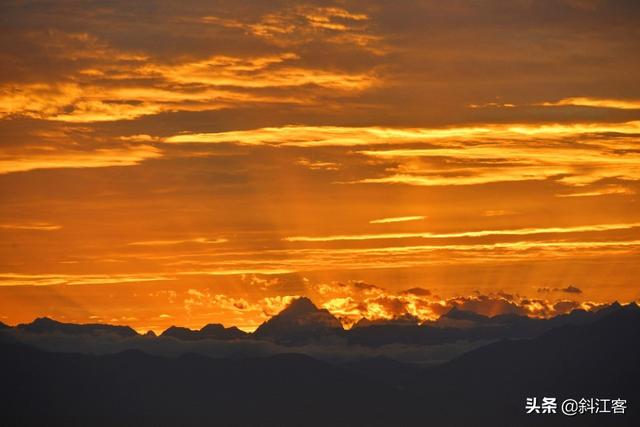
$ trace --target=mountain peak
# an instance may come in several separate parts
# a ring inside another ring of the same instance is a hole
[[[300,297],[295,299],[283,310],[278,315],[302,315],[319,311],[318,307],[307,297]]]
[[[455,306],[445,314],[444,313],[444,317],[451,319],[461,320],[478,321],[484,321],[489,319],[486,316],[470,311],[460,309],[456,306]]]
[[[39,317],[33,320],[31,324],[34,325],[53,325],[62,323],[51,318],[44,316],[46,317]]]
[[[279,313],[259,326],[254,335],[260,338],[270,338],[279,341],[287,342],[312,340],[316,338],[332,335],[343,331],[340,321],[335,317],[326,309],[319,309],[309,298],[301,297],[294,300],[284,309]]]

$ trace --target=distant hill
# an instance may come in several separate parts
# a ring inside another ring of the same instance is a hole
[[[220,324],[209,324],[197,331],[174,325],[162,333],[161,337],[169,337],[183,341],[194,341],[211,340],[230,341],[244,339],[268,341],[287,346],[295,346],[339,340],[354,345],[372,348],[396,344],[421,346],[446,344],[464,341],[469,342],[498,340],[508,338],[533,338],[562,325],[578,325],[593,322],[609,314],[620,310],[622,306],[616,302],[597,311],[574,310],[570,313],[546,319],[536,318],[513,314],[508,314],[489,317],[469,311],[454,308],[435,321],[429,321],[419,324],[416,318],[408,316],[387,320],[359,320],[351,330],[344,330],[339,320],[327,310],[318,308],[307,298],[294,299],[290,305],[258,327],[254,333],[248,334],[234,326],[226,328]],[[64,323],[45,317],[26,324],[21,324],[14,328],[0,326],[0,330],[13,330],[19,333],[42,334],[88,335],[95,336],[109,335],[127,338],[139,336],[131,327],[100,324],[78,324]],[[155,334],[145,334],[151,340]]]
[[[593,322],[621,308],[620,304],[614,303],[609,306],[598,311],[575,310],[568,314],[558,316],[547,319],[535,318],[513,314],[498,315],[493,317],[489,317],[479,314],[454,308],[435,321],[426,322],[420,325],[402,319],[386,321],[366,322],[358,322],[357,326],[346,332],[345,336],[351,344],[376,347],[398,343],[410,345],[432,345],[456,342],[462,340],[470,341],[481,340],[496,340],[508,338],[532,338],[540,335],[554,328],[565,325],[578,325]]]
[[[580,325],[568,324],[549,331],[537,338],[529,340],[504,340],[467,353],[447,363],[420,373],[408,388],[426,400],[439,402],[448,417],[463,425],[481,425],[554,426],[577,425],[602,426],[615,425],[640,426],[640,411],[635,402],[640,402],[640,310],[637,305],[631,304],[623,307],[618,306],[599,314],[594,322]],[[564,416],[525,416],[523,407],[527,396],[567,398],[626,398],[633,406],[625,416],[585,415],[572,418]],[[498,417],[503,421],[496,423]]]
[[[0,400],[0,425],[61,426],[199,426],[204,425],[227,426],[258,426],[394,425],[394,412],[386,405],[403,400],[393,388],[367,379],[342,368],[296,354],[286,354],[264,358],[234,359],[216,359],[190,354],[175,359],[151,356],[136,350],[102,356],[61,353],[47,353],[23,345],[0,342],[0,376],[3,390]]]
[[[198,330],[193,330],[182,327],[172,326],[166,330],[160,335],[163,337],[171,337],[185,341],[194,340],[212,339],[219,340],[231,340],[245,338],[248,334],[234,326],[227,328],[220,324],[209,324]]]
[[[80,324],[64,323],[45,317],[35,319],[33,322],[26,324],[19,324],[16,329],[33,333],[57,333],[81,335],[86,334],[92,335],[111,334],[123,337],[131,337],[139,335],[135,330],[127,326],[119,326],[103,324]]]
[[[173,358],[154,356],[134,350],[104,355],[45,352],[8,339],[0,339],[0,421],[3,426],[80,425],[103,426],[194,426],[205,425],[228,426],[376,426],[421,425],[490,427],[501,426],[640,426],[640,412],[636,404],[640,399],[640,309],[635,305],[613,307],[585,323],[561,325],[533,339],[506,339],[490,344],[435,367],[422,368],[383,357],[377,357],[336,365],[295,354],[255,358],[216,359],[194,354]],[[626,415],[525,415],[525,398],[545,396],[568,398],[621,398],[629,401]],[[331,329],[333,323],[304,300],[285,314],[284,326],[296,325],[313,330]]]

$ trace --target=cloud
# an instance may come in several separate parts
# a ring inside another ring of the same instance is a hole
[[[131,166],[136,165],[146,160],[162,157],[161,151],[157,147],[146,145],[137,145],[117,148],[98,148],[87,151],[76,151],[55,149],[51,152],[29,153],[28,155],[18,152],[0,153],[3,154],[0,160],[0,174],[6,174],[18,172],[24,172],[39,169],[80,168],[97,168]]]
[[[42,286],[65,285],[80,285],[103,284],[119,284],[141,282],[148,282],[172,280],[170,277],[156,274],[52,274],[30,274],[8,273],[0,273],[0,286]]]
[[[378,42],[381,38],[368,32],[367,22],[370,17],[364,13],[355,13],[339,7],[320,7],[308,5],[299,5],[274,12],[265,14],[258,19],[251,21],[213,16],[205,16],[199,19],[199,22],[221,26],[234,29],[241,29],[255,36],[282,47],[298,46],[320,40],[325,43],[340,45],[352,45],[369,50],[376,53],[381,53],[382,49]]]
[[[387,318],[407,312],[429,319],[449,307],[445,296],[427,304],[396,292],[422,283],[437,295],[441,280],[451,284],[451,292],[472,281],[493,289],[515,277],[523,290],[562,279],[607,298],[597,282],[613,283],[621,296],[633,297],[639,244],[636,228],[578,231],[575,226],[634,224],[639,220],[633,205],[640,177],[637,69],[640,63],[640,38],[634,37],[640,10],[633,2],[533,1],[452,4],[441,2],[243,2],[223,0],[212,5],[190,0],[172,5],[164,1],[60,1],[29,3],[8,0],[2,3],[3,35],[0,45],[0,188],[3,217],[0,284],[98,283],[91,299],[76,293],[64,307],[71,313],[109,305],[117,318],[130,316],[122,307],[141,312],[145,307],[117,281],[160,287],[170,282],[179,296],[139,315],[138,325],[159,326],[159,312],[194,325],[214,317],[253,327],[264,318],[263,299],[326,292],[320,302],[332,301],[346,317],[369,312],[365,301]],[[207,289],[213,305],[217,294],[226,311],[193,304],[191,318],[183,312],[187,289],[203,290],[213,283],[228,283],[228,287]],[[266,283],[283,271],[316,278],[326,287],[283,280],[273,285]],[[54,285],[36,310],[62,309]],[[430,228],[416,229],[428,222],[373,222],[405,216],[428,215]],[[354,284],[359,280],[383,280],[394,285],[394,292]],[[259,284],[233,282],[241,274],[270,273]],[[196,239],[216,240],[218,235],[231,240],[228,244],[207,244]],[[26,297],[6,309],[39,302]],[[243,299],[256,310],[237,311]],[[313,241],[286,241],[286,236],[318,239]],[[63,226],[54,232],[37,222]],[[273,310],[283,303],[270,300]]]
[[[414,233],[390,233],[355,235],[316,236],[301,236],[285,237],[284,240],[291,242],[321,242],[338,241],[361,240],[394,239],[405,239],[412,238],[435,239],[469,237],[478,237],[502,235],[512,235],[516,236],[542,234],[559,234],[570,233],[593,232],[616,230],[622,230],[640,227],[640,223],[632,223],[628,224],[598,224],[582,226],[538,228],[503,230],[488,230],[470,231],[447,233],[434,233],[430,232]]]
[[[298,159],[296,163],[309,169],[314,170],[321,170],[334,171],[339,169],[340,167],[339,163],[334,162],[316,161],[311,160],[303,158]]]
[[[0,84],[0,118],[23,117],[74,123],[84,123],[125,120],[131,120],[144,116],[177,111],[208,111],[251,103],[283,104],[306,104],[315,103],[313,96],[292,95],[292,88],[312,85],[334,91],[359,91],[369,87],[375,83],[375,77],[366,73],[350,73],[295,65],[299,58],[297,54],[289,52],[266,56],[251,57],[218,55],[202,59],[177,61],[170,63],[159,63],[146,56],[130,57],[106,48],[104,60],[112,59],[111,63],[97,64],[95,68],[80,69],[57,82],[17,83]],[[289,93],[265,93],[265,89],[279,89]]]
[[[163,140],[167,143],[235,143],[245,145],[277,145],[301,147],[386,145],[395,144],[403,144],[430,141],[471,140],[501,141],[508,138],[524,139],[532,137],[549,138],[608,133],[615,133],[632,135],[640,133],[640,122],[632,121],[627,123],[554,124],[547,125],[515,124],[490,124],[474,127],[424,128],[345,127],[333,126],[310,126],[294,125],[225,132],[184,134],[170,136]],[[456,157],[456,153],[466,158],[505,157],[528,155],[566,158],[562,151],[547,151],[521,147],[503,147],[504,153],[491,146],[455,146],[447,148],[418,149],[375,151],[361,151],[366,155],[385,158],[392,157],[412,157],[421,156]],[[577,151],[585,153],[589,155],[589,151]]]
[[[411,288],[401,291],[401,294],[409,295],[422,296],[427,296],[431,295],[431,291],[427,289],[422,288],[418,287],[413,287],[415,288]]]
[[[574,98],[566,98],[558,101],[541,103],[541,105],[548,106],[578,106],[602,108],[627,109],[636,110],[640,109],[640,100],[609,99],[605,99],[582,97],[576,97]]]
[[[546,287],[538,288],[537,292],[541,293],[560,292],[568,293],[573,294],[580,294],[584,292],[580,289],[572,285],[570,285],[564,288],[552,288]]]
[[[351,183],[377,183],[402,184],[426,186],[461,185],[476,185],[489,183],[546,180],[554,179],[565,185],[582,186],[608,178],[617,178],[633,180],[640,179],[637,168],[639,159],[631,143],[626,151],[622,146],[612,146],[601,138],[587,137],[592,143],[576,144],[567,140],[567,144],[556,144],[554,135],[555,130],[561,135],[565,131],[557,128],[547,135],[542,129],[538,137],[537,131],[532,129],[531,137],[540,141],[536,144],[523,144],[513,141],[496,143],[488,141],[484,143],[462,144],[459,140],[457,146],[442,148],[414,148],[360,151],[363,155],[391,162],[384,176],[376,178],[364,178]],[[548,143],[541,143],[544,139],[549,139]],[[576,137],[583,131],[577,131]],[[502,138],[494,134],[495,139]],[[602,132],[609,132],[603,128]]]
[[[369,221],[369,223],[374,224],[380,224],[400,222],[415,221],[425,219],[425,216],[403,216],[401,217],[395,217],[383,218]]]
[[[0,229],[19,230],[24,230],[47,231],[52,231],[61,230],[62,226],[45,222],[33,222],[31,223],[8,223],[0,224]]]
[[[167,246],[183,244],[187,243],[208,244],[216,244],[225,243],[229,241],[224,238],[211,239],[203,237],[196,238],[188,239],[166,240],[157,240],[145,241],[131,242],[127,245],[136,246]]]
[[[345,327],[351,327],[363,318],[369,321],[410,321],[416,323],[432,321],[436,320],[453,308],[476,313],[490,317],[503,314],[514,314],[535,317],[549,317],[568,312],[575,308],[590,309],[589,303],[572,302],[570,305],[565,299],[561,305],[558,300],[530,298],[502,292],[443,298],[423,288],[413,288],[397,293],[376,286],[374,292],[366,293],[350,292],[346,284],[326,283],[320,285],[325,289],[322,294],[314,297],[312,290],[308,294],[316,301],[321,301],[323,307],[339,318]],[[561,291],[578,294],[571,286]]]
[[[402,184],[418,186],[463,186],[532,181],[554,181],[563,186],[582,187],[608,179],[640,181],[637,165],[640,161],[633,139],[640,131],[637,120],[624,123],[554,124],[535,125],[529,124],[488,124],[476,127],[420,128],[349,127],[329,126],[286,126],[204,133],[186,132],[167,136],[161,140],[167,145],[186,144],[224,145],[231,144],[243,147],[275,146],[311,149],[349,147],[370,148],[348,153],[349,157],[368,165],[380,165],[373,174],[361,166],[355,178],[333,180],[339,184]],[[327,160],[310,162],[306,159],[299,163],[314,169],[338,170],[335,164],[345,162]],[[605,194],[623,192],[612,187]]]
[[[625,186],[617,185],[609,185],[606,186],[587,191],[581,191],[566,193],[561,193],[554,195],[557,197],[592,197],[612,195],[632,195],[637,193],[634,189]]]
[[[458,296],[444,299],[430,294],[424,294],[403,292],[398,295],[383,290],[379,295],[360,297],[355,296],[331,298],[322,305],[340,319],[345,326],[350,327],[363,318],[369,321],[385,321],[408,320],[416,323],[434,321],[454,308],[479,314],[490,317],[506,314],[545,318],[567,313],[576,308],[582,308],[588,310],[593,307],[593,303],[573,301],[528,298],[523,296],[500,293],[479,294],[470,296]]]

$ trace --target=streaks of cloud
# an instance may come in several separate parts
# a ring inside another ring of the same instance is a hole
[[[470,139],[476,140],[500,141],[511,138],[523,139],[532,137],[549,138],[605,133],[640,134],[640,122],[634,121],[625,123],[529,125],[525,124],[490,125],[471,127],[427,128],[342,127],[336,126],[299,126],[268,127],[249,130],[208,133],[188,133],[166,137],[164,142],[171,143],[235,143],[247,145],[278,145],[302,147],[341,146],[359,146],[387,144],[404,144],[441,139],[447,142]],[[391,150],[386,152],[365,151],[361,153],[374,156],[401,157],[427,155],[431,150],[416,151],[406,150]],[[467,157],[480,158],[490,153],[492,147],[479,147],[475,150],[471,147]],[[432,151],[434,156],[442,156],[451,155],[455,149],[450,147],[446,149]],[[512,147],[521,154],[525,149],[518,150]],[[495,150],[491,154],[496,155]]]
[[[375,76],[365,73],[352,73],[297,66],[298,54],[290,53],[252,57],[215,55],[204,59],[176,61],[170,64],[154,62],[152,58],[144,57],[131,58],[122,54],[108,50],[109,54],[103,58],[112,58],[113,62],[82,69],[60,81],[31,83],[8,83],[0,86],[0,117],[24,117],[77,123],[123,120],[131,120],[142,116],[175,111],[208,111],[245,103],[287,103],[296,104],[313,102],[313,98],[305,98],[299,93],[295,95],[283,93],[275,94],[260,93],[258,89],[273,88],[288,89],[311,85],[336,91],[360,91],[375,84]],[[93,37],[87,36],[85,40],[92,41]]]
[[[85,275],[79,274],[28,274],[0,273],[0,286],[21,286],[25,285],[36,286],[67,285],[117,284],[121,284],[137,282],[147,282],[173,280],[169,277],[155,274],[146,274],[142,273],[136,274],[89,274]]]
[[[73,150],[57,148],[50,152],[31,152],[27,154],[13,151],[3,152],[0,161],[0,174],[29,171],[37,169],[78,168],[95,168],[117,166],[129,166],[136,165],[145,160],[161,157],[161,152],[158,148],[148,145],[125,146],[108,148],[98,148],[88,151]]]
[[[348,45],[357,46],[373,53],[380,54],[385,52],[379,35],[372,34],[368,27],[369,16],[364,13],[354,13],[342,8],[334,7],[317,7],[306,5],[299,5],[272,12],[250,21],[216,16],[203,16],[198,22],[220,26],[233,29],[240,29],[280,47],[291,47],[316,41],[343,46]]]
[[[229,240],[224,238],[211,239],[203,237],[196,238],[188,239],[166,240],[155,240],[141,241],[131,242],[127,244],[133,246],[170,246],[175,245],[192,243],[203,244],[216,244],[225,243]]]
[[[546,287],[538,288],[537,291],[539,293],[560,292],[575,294],[580,294],[584,292],[580,289],[572,285],[562,288],[552,288]]]
[[[321,170],[334,171],[340,169],[340,164],[336,162],[316,161],[304,158],[301,158],[296,161],[296,164],[300,165],[312,170]]]
[[[350,235],[316,236],[301,236],[285,237],[284,240],[292,242],[320,242],[362,240],[393,239],[419,238],[430,239],[469,237],[480,237],[487,236],[508,235],[521,236],[519,235],[553,234],[606,231],[613,230],[623,230],[640,227],[640,223],[631,223],[627,224],[599,224],[582,226],[564,227],[534,228],[495,230],[487,230],[456,232],[452,233],[433,233],[429,232],[419,233],[393,233]]]
[[[554,179],[564,185],[581,186],[607,178],[616,178],[634,180],[640,179],[640,157],[634,147],[622,148],[623,142],[614,148],[611,143],[600,141],[596,138],[590,140],[583,138],[583,145],[573,142],[563,142],[551,139],[546,141],[539,135],[526,142],[491,142],[447,148],[419,149],[364,150],[360,154],[396,163],[389,166],[387,176],[357,180],[356,183],[399,183],[422,186],[471,185],[501,182]]]
[[[393,217],[377,219],[369,221],[370,224],[379,224],[392,223],[401,222],[416,221],[425,219],[425,216],[402,216],[400,217]]]
[[[0,88],[0,117],[25,117],[74,123],[80,123],[125,120],[131,120],[142,116],[174,111],[199,111],[214,110],[245,102],[267,102],[274,103],[289,102],[293,103],[298,102],[291,98],[254,95],[213,88],[203,88],[197,91],[182,90],[178,87],[152,87],[146,86],[132,87],[100,86],[89,81],[85,82],[78,81],[73,83],[53,84],[33,84]],[[146,78],[139,75],[140,80]]]
[[[296,61],[300,57],[293,53],[286,53],[281,55],[249,58],[215,56],[201,61],[191,62],[171,66],[151,65],[146,65],[142,71],[142,75],[159,76],[171,82],[183,84],[201,84],[219,87],[257,88],[272,87],[289,87],[313,84],[332,89],[359,90],[370,86],[373,82],[373,78],[363,74],[352,74],[338,73],[315,69],[306,69],[285,64]]]
[[[154,259],[161,262],[164,269],[170,269],[176,272],[176,277],[203,276],[229,276],[241,274],[283,274],[288,273],[330,270],[351,270],[413,268],[431,266],[493,265],[536,259],[538,261],[554,261],[572,259],[588,259],[596,257],[635,255],[640,247],[640,240],[590,241],[583,240],[573,241],[525,241],[490,243],[393,246],[387,246],[360,248],[312,248],[268,249],[257,251],[243,251],[187,254],[166,256],[132,254],[127,256],[137,259]]]
[[[595,189],[590,191],[583,191],[567,193],[561,193],[554,195],[557,197],[591,197],[607,195],[632,195],[637,193],[634,189],[628,187],[617,185],[610,185],[604,187]]]
[[[635,110],[640,109],[640,100],[605,99],[584,97],[574,97],[572,98],[567,98],[554,102],[545,102],[539,105],[548,106],[578,106],[602,108],[627,109]]]
[[[0,229],[17,230],[23,230],[46,231],[53,231],[60,230],[62,226],[56,224],[52,224],[47,222],[31,222],[29,223],[6,223],[0,224]]]

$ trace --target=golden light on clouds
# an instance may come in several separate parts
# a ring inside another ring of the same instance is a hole
[[[6,229],[23,230],[50,231],[54,231],[58,230],[62,228],[60,225],[43,222],[35,222],[31,223],[18,223],[0,224],[0,228]]]
[[[204,237],[200,237],[196,238],[189,239],[169,240],[157,240],[143,241],[131,242],[127,245],[136,246],[168,246],[188,243],[207,244],[215,244],[224,243],[229,240],[222,238],[213,239],[209,239]]]
[[[244,103],[314,103],[313,97],[305,99],[297,95],[270,95],[246,90],[271,88],[291,88],[312,85],[332,90],[345,91],[361,91],[375,84],[376,79],[374,75],[363,73],[344,73],[327,70],[303,68],[293,65],[300,57],[294,53],[284,53],[279,55],[251,57],[215,56],[204,59],[167,64],[154,64],[140,57],[121,65],[122,58],[116,57],[111,69],[106,72],[96,69],[82,69],[72,78],[60,83],[0,84],[0,118],[20,116],[76,123],[124,120],[130,120],[143,116],[175,111],[206,111],[229,107]]]
[[[389,319],[408,315],[428,322],[456,304],[490,313],[493,307],[541,317],[562,311],[554,305],[570,296],[574,308],[607,301],[640,299],[634,278],[640,274],[640,94],[637,83],[640,45],[627,31],[636,31],[637,17],[631,8],[597,1],[588,9],[565,1],[542,8],[531,2],[518,2],[505,9],[497,32],[495,8],[471,2],[463,7],[444,6],[439,2],[265,2],[248,7],[239,2],[181,5],[115,2],[95,8],[61,0],[60,4],[5,2],[0,80],[0,317],[10,323],[48,314],[158,328],[172,323],[196,326],[218,321],[251,329],[299,295],[307,295],[351,325],[360,318]],[[570,283],[584,293],[536,299],[536,288],[565,289]]]
[[[546,102],[541,105],[548,106],[573,106],[596,107],[620,109],[640,109],[640,100],[603,99],[583,97],[576,97],[572,98],[568,98],[560,100],[556,102]]]
[[[369,221],[369,223],[374,224],[383,224],[400,222],[415,221],[422,220],[426,218],[423,216],[403,216],[401,217],[400,217],[383,218]]]
[[[138,164],[145,160],[161,157],[161,151],[153,146],[143,145],[129,147],[115,148],[100,148],[90,151],[72,151],[30,153],[26,156],[19,153],[6,153],[0,159],[0,174],[6,174],[41,169],[72,168],[97,168],[119,166],[129,166]]]
[[[447,233],[433,233],[429,232],[413,233],[389,233],[362,235],[340,235],[315,237],[309,236],[304,236],[286,237],[285,240],[293,242],[303,242],[353,240],[392,239],[414,238],[433,239],[467,237],[479,237],[501,235],[523,235],[590,232],[631,229],[632,228],[640,227],[640,223],[633,223],[629,224],[601,224],[570,227],[532,228],[505,230],[486,230],[470,231]]]
[[[528,137],[552,138],[564,136],[575,136],[601,133],[640,134],[640,120],[625,123],[613,124],[563,125],[559,124],[549,125],[531,125],[517,124],[495,125],[479,127],[423,128],[340,127],[332,126],[295,126],[271,127],[242,131],[172,135],[164,140],[168,143],[216,143],[263,144],[304,147],[333,146],[358,146],[388,144],[403,144],[434,140],[453,140],[464,141],[470,139],[491,140],[502,140],[512,138],[522,139]],[[400,150],[389,154],[403,154]]]

